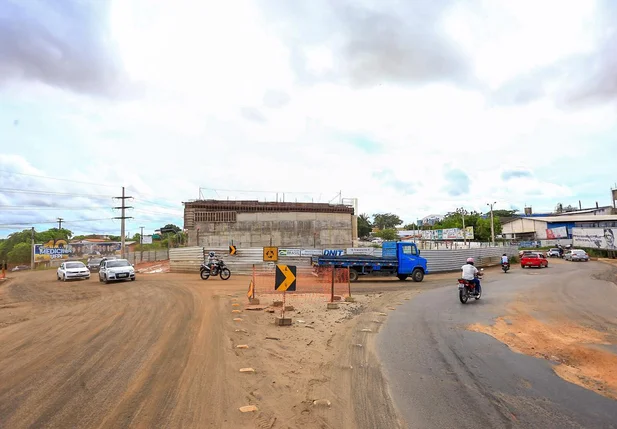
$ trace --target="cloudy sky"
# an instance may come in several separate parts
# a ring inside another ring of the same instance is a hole
[[[111,0],[7,0],[0,2],[0,236],[35,225],[38,229],[49,227],[61,216],[75,232],[119,233],[117,204],[122,185],[132,197],[127,230],[132,234],[144,225],[147,232],[170,221],[182,226],[182,202],[199,197],[199,187],[206,198],[275,199],[277,192],[287,200],[330,202],[341,191],[344,198],[358,198],[361,213],[396,212],[407,222],[460,207],[484,211],[488,202],[497,201],[497,208],[523,208],[527,203],[537,211],[552,209],[557,204],[610,205],[610,188],[615,182],[617,122],[615,99],[617,95],[617,1],[579,1],[317,0],[292,2],[280,0],[193,1]]]

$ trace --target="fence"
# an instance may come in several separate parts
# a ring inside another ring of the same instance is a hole
[[[313,301],[332,301],[337,297],[345,298],[351,295],[351,289],[348,268],[340,268],[324,267],[314,271],[312,267],[308,266],[296,266],[295,283],[295,291],[277,291],[275,288],[276,266],[255,266],[252,276],[254,288],[254,296],[258,298],[266,296],[281,299],[284,292],[286,296],[286,299],[292,302],[315,300]]]
[[[488,247],[440,250],[421,250],[421,256],[427,259],[429,272],[443,272],[459,270],[469,256],[476,259],[476,265],[482,267],[499,263],[501,255],[505,253],[511,257],[519,254],[517,246],[498,246],[496,247]],[[229,267],[234,274],[253,275],[253,265],[257,270],[274,271],[275,262],[263,262],[263,248],[256,248],[238,249],[237,255],[229,257],[227,248],[213,248],[206,251],[214,251]],[[169,249],[170,272],[198,272],[200,266],[204,259],[202,247],[189,247],[185,248]],[[293,265],[303,272],[311,269],[311,257],[299,257],[279,256],[277,264]],[[382,253],[382,248],[371,249],[372,254],[379,257]]]
[[[161,261],[168,260],[170,256],[170,249],[161,249],[159,250],[154,250],[139,252],[141,251],[131,252],[127,252],[127,260],[134,264],[142,262],[148,262]],[[176,250],[181,250],[179,249],[173,249]]]

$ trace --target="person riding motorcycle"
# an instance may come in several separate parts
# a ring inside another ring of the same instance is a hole
[[[509,264],[509,259],[506,253],[504,253],[501,258],[501,264],[504,265]]]
[[[466,264],[461,267],[462,271],[462,278],[470,283],[475,285],[475,290],[476,290],[475,294],[478,295],[481,293],[481,287],[479,277],[483,274],[474,266],[474,258],[469,257],[466,261]]]
[[[212,251],[208,253],[207,265],[211,271],[212,270],[214,264],[218,263],[218,259],[216,257],[215,252]]]

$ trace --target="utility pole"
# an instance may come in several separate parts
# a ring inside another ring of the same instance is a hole
[[[140,236],[140,262],[143,262],[143,233],[144,227],[142,226],[139,228],[141,229]]]
[[[114,219],[121,219],[121,258],[125,258],[125,219],[129,219],[133,218],[125,215],[125,210],[129,208],[134,208],[131,206],[126,206],[126,199],[134,198],[131,196],[125,196],[125,187],[122,187],[122,196],[113,198],[121,200],[121,206],[117,207],[114,207],[114,209],[121,209],[121,216],[118,217],[114,217]]]
[[[62,224],[63,218],[57,218],[58,222],[58,228],[59,230],[62,229]]]
[[[35,266],[35,238],[34,240],[35,234],[35,230],[33,226],[31,229],[31,270],[34,270]]]
[[[487,203],[487,206],[490,206],[490,210],[491,230],[491,238],[492,246],[495,246],[495,240],[494,225],[493,206],[497,203],[495,202],[491,203]]]

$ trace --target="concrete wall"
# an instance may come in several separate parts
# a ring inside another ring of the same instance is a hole
[[[237,222],[195,222],[193,228],[189,229],[189,246],[222,247],[228,246],[233,239],[234,245],[244,248],[270,246],[318,248],[333,247],[352,247],[354,231],[352,219],[353,215],[340,213],[313,213],[291,212],[278,213],[237,213]]]
[[[521,218],[507,223],[502,226],[502,235],[507,239],[512,239],[519,238],[523,235],[531,235],[535,239],[546,239],[546,234],[547,222],[535,219],[531,217],[529,218]]]

